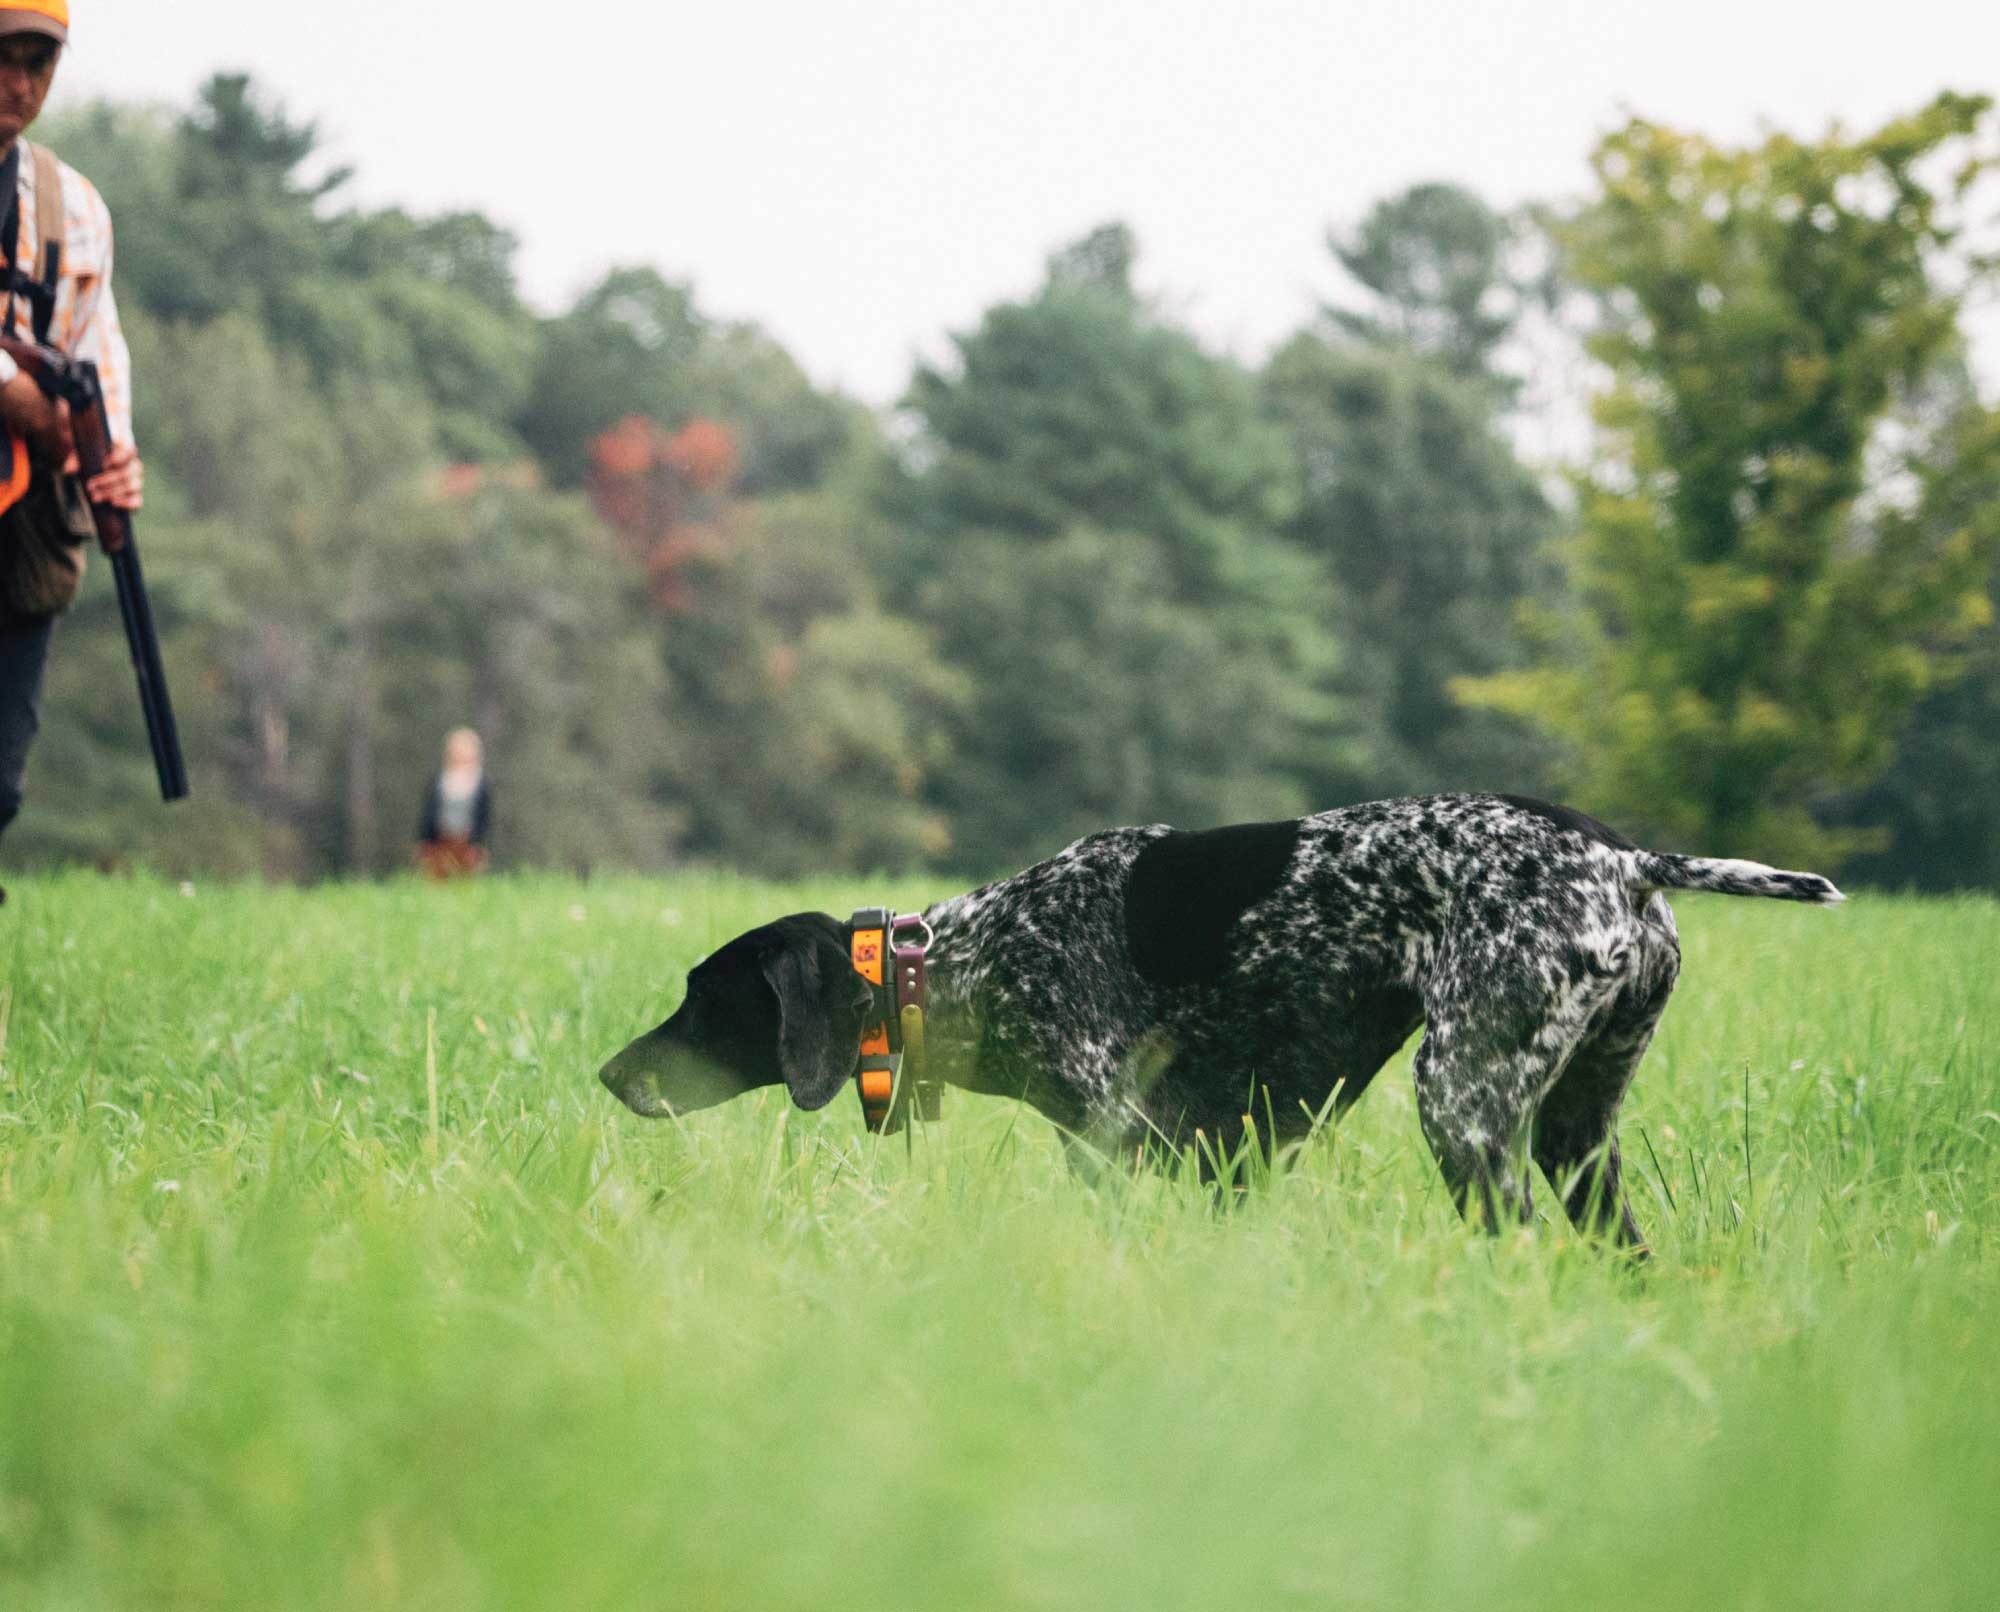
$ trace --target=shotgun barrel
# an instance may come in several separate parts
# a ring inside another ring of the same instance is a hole
[[[189,790],[187,775],[137,546],[129,540],[109,556],[116,583],[122,617],[134,667],[145,724],[163,801],[172,802],[187,798]]]

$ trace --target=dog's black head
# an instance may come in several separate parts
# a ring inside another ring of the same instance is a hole
[[[811,1111],[826,1105],[856,1070],[861,1034],[872,1004],[869,989],[851,967],[844,925],[824,914],[798,914],[755,929],[731,941],[690,971],[684,1004],[661,1026],[631,1043],[601,1070],[601,1081],[626,1105],[642,1115],[663,1116],[709,1107],[757,1087],[785,1083],[798,1106]]]

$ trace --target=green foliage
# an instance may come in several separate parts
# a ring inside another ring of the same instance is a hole
[[[874,415],[860,403],[815,387],[788,351],[753,323],[732,322],[709,327],[690,389],[696,412],[731,427],[741,445],[742,461],[736,489],[748,498],[811,490],[841,480],[852,462],[874,453],[879,430]]]
[[[977,330],[958,337],[956,370],[919,369],[906,403],[919,427],[909,469],[889,504],[913,531],[900,563],[920,582],[950,658],[970,671],[977,694],[958,746],[965,763],[943,786],[970,866],[998,866],[1043,850],[1096,809],[1187,821],[1298,809],[1297,765],[1329,732],[1327,599],[1321,570],[1279,537],[1294,502],[1286,440],[1260,415],[1251,378],[1154,314],[1130,288],[1131,240],[1111,225],[1051,258],[1046,285],[1029,301],[991,308]]]
[[[884,605],[859,561],[861,513],[836,496],[796,495],[747,508],[693,570],[694,606],[669,618],[662,640],[677,745],[670,774],[689,853],[753,871],[798,876],[823,865],[896,872],[944,855],[953,842],[927,791],[950,757],[950,724],[967,696],[964,675],[939,658],[931,629]]]
[[[1117,823],[1160,821],[1201,825],[1296,814],[1311,807],[1296,774],[1295,744],[1312,712],[1275,684],[1273,664],[1238,652],[1224,617],[1184,607],[1171,584],[1173,569],[1165,543],[1148,536],[1102,534],[1081,527],[1039,544],[975,534],[958,539],[940,573],[921,591],[925,615],[948,645],[978,666],[977,697],[953,766],[936,780],[936,794],[959,833],[951,865],[997,869],[1054,852],[1072,838]]]
[[[2000,563],[1986,592],[1986,625],[1914,711],[1897,740],[1894,758],[1876,781],[1843,810],[1840,820],[1871,832],[1878,848],[1856,859],[1854,876],[1878,884],[1935,890],[2000,889],[2000,696]],[[1945,427],[1931,438],[1927,502],[1938,522],[1989,530],[2000,525],[2000,413],[1981,410],[1962,383]]]
[[[685,383],[701,340],[703,325],[687,287],[670,283],[651,269],[625,269],[609,274],[544,331],[529,400],[518,423],[523,439],[562,484],[575,484],[583,478],[591,438],[625,415],[643,415],[667,424],[678,423],[692,408]]]
[[[1593,807],[1678,842],[1772,859],[1832,863],[1867,837],[1814,822],[1816,797],[1865,785],[1887,763],[1899,726],[1940,669],[1939,652],[1984,620],[1986,560],[2000,534],[1990,502],[1964,510],[1961,467],[1881,436],[1891,409],[1955,350],[1959,297],[1940,281],[1939,260],[1986,165],[1979,144],[1992,133],[1985,99],[1949,96],[1868,136],[1803,143],[1781,135],[1740,151],[1639,121],[1607,139],[1594,157],[1602,193],[1566,230],[1571,274],[1602,298],[1596,351],[1616,379],[1598,414],[1606,435],[1604,463],[1580,480],[1581,526],[1569,562],[1585,611],[1561,621],[1561,659],[1485,681],[1468,693],[1542,723],[1573,746],[1576,790]]]
[[[958,362],[952,371],[920,366],[906,403],[921,427],[914,513],[928,534],[984,531],[1044,540],[1075,525],[1148,534],[1164,543],[1175,586],[1188,597],[1226,586],[1243,550],[1281,525],[1293,506],[1284,439],[1259,417],[1250,380],[1239,368],[1205,353],[1190,336],[1146,309],[1119,272],[1103,279],[1079,273],[1077,260],[1095,261],[1094,236],[1052,259],[1047,283],[1034,298],[989,309],[977,330],[955,338]]]
[[[945,1126],[904,1142],[867,1138],[851,1096],[804,1116],[773,1091],[671,1125],[618,1110],[591,1075],[601,1058],[675,1006],[682,972],[721,940],[779,912],[934,899],[950,886],[849,880],[777,887],[706,877],[271,890],[69,876],[13,882],[0,999],[0,1602],[11,1608],[630,1612],[630,1608],[1263,1607],[1547,1609],[1554,1599],[1655,1608],[1987,1607],[2000,1567],[1992,1340],[2000,1326],[2000,1021],[1988,1010],[2000,951],[1995,903],[1879,900],[1835,914],[1694,897],[1679,903],[1689,967],[1625,1112],[1626,1160],[1657,1257],[1642,1277],[1551,1221],[1501,1242],[1467,1234],[1438,1185],[1399,1060],[1355,1110],[1225,1215],[1195,1183],[1148,1172],[1091,1188],[1066,1170],[1052,1130],[1012,1101],[947,1093]]]
[[[625,416],[641,416],[675,428],[697,414],[730,428],[743,448],[742,492],[756,494],[806,489],[824,480],[868,432],[866,413],[840,397],[818,392],[786,351],[753,325],[715,322],[699,311],[691,288],[667,280],[651,267],[613,270],[542,330],[534,382],[516,417],[520,433],[558,482],[571,485],[583,479],[591,440]]]
[[[2000,632],[1988,628],[1974,641],[1962,671],[1918,706],[1899,740],[1891,764],[1855,804],[1848,820],[1870,831],[1879,849],[1856,858],[1852,877],[1874,885],[1935,891],[2000,890],[2000,728]]]
[[[103,191],[115,211],[120,302],[173,326],[204,327],[230,317],[256,325],[275,350],[304,363],[311,384],[329,388],[346,376],[392,385],[428,406],[406,429],[439,435],[441,449],[456,458],[500,461],[520,454],[510,419],[525,395],[532,363],[532,321],[515,293],[511,263],[514,241],[482,219],[460,215],[418,221],[399,213],[328,212],[328,204],[350,177],[344,168],[323,172],[316,127],[292,122],[281,107],[267,107],[242,75],[219,75],[203,89],[197,110],[169,127],[150,115],[98,104],[38,132]]]
[[[1285,531],[1301,549],[1324,558],[1336,585],[1340,640],[1347,648],[1337,683],[1349,721],[1343,744],[1313,767],[1317,797],[1328,802],[1447,789],[1538,790],[1548,757],[1516,721],[1461,706],[1450,692],[1454,680],[1522,666],[1527,656],[1516,623],[1524,605],[1551,601],[1556,583],[1544,550],[1555,529],[1554,511],[1502,435],[1491,377],[1463,377],[1442,359],[1393,340],[1368,342],[1307,331],[1290,340],[1271,358],[1262,379],[1266,409],[1288,434],[1300,476],[1301,500]]]
[[[1494,351],[1513,330],[1523,292],[1507,261],[1512,232],[1509,223],[1462,186],[1424,182],[1378,203],[1354,231],[1332,233],[1328,245],[1340,264],[1373,297],[1370,311],[1328,310],[1335,325],[1375,346],[1401,347],[1437,361],[1456,377],[1512,391],[1493,366]]]
[[[384,274],[402,275],[463,295],[489,311],[512,317],[520,308],[512,265],[518,242],[514,234],[475,212],[416,218],[398,209],[348,217],[336,248],[342,269],[362,279]]]

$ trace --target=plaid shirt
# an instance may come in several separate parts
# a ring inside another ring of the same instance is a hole
[[[117,443],[132,444],[130,360],[112,292],[113,233],[109,211],[94,185],[65,163],[60,167],[66,219],[66,238],[54,313],[49,333],[50,344],[73,357],[97,362],[112,436]],[[20,232],[14,248],[16,261],[32,274],[29,237],[36,214],[35,165],[24,148],[19,166]],[[16,298],[12,335],[31,340],[31,310],[25,299]],[[19,369],[11,359],[0,353],[0,384],[12,379]]]

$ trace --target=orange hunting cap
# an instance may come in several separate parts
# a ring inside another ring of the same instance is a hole
[[[68,0],[0,0],[0,35],[28,32],[38,32],[66,44],[69,18]]]

